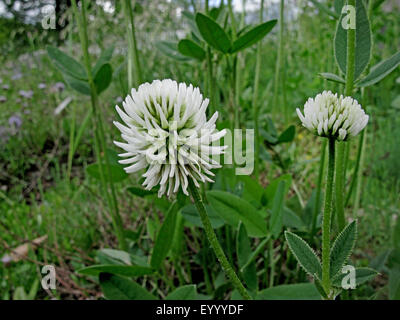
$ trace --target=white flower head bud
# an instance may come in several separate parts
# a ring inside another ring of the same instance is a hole
[[[225,130],[217,131],[215,123],[218,117],[217,111],[207,122],[206,111],[210,100],[204,99],[198,88],[171,80],[165,79],[142,84],[137,90],[133,89],[122,104],[124,112],[116,105],[116,109],[125,125],[118,122],[113,122],[121,132],[126,143],[113,142],[118,146],[125,150],[120,156],[126,158],[118,162],[130,165],[124,169],[128,173],[133,173],[145,168],[143,185],[148,191],[159,184],[158,196],[161,197],[165,193],[169,196],[181,189],[187,195],[188,179],[192,179],[195,185],[199,188],[199,182],[214,182],[209,177],[215,175],[209,170],[221,167],[213,157],[222,154],[226,146],[215,146],[211,145],[225,135]]]
[[[357,135],[365,127],[368,122],[369,117],[364,111],[356,100],[351,97],[338,96],[330,91],[324,91],[313,98],[309,98],[304,107],[304,116],[298,107],[296,110],[298,115],[302,123],[302,125],[319,136],[331,138],[341,141],[345,141]]]

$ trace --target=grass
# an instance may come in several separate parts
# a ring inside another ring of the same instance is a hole
[[[24,55],[9,55],[2,60],[0,95],[6,97],[6,102],[0,102],[0,129],[5,128],[7,137],[0,135],[0,255],[9,255],[12,249],[47,234],[48,239],[34,250],[30,249],[21,260],[0,264],[0,299],[48,299],[54,297],[62,299],[102,298],[97,278],[76,273],[80,268],[104,261],[98,249],[118,248],[107,204],[100,194],[98,181],[87,175],[85,168],[95,160],[91,126],[86,127],[72,161],[71,180],[67,180],[68,148],[74,107],[76,128],[80,127],[90,105],[90,100],[68,88],[56,90],[54,85],[65,80],[51,64],[44,50],[45,44],[40,37],[33,34],[31,41],[34,45],[23,45]],[[260,185],[265,189],[276,178],[288,172],[294,177],[286,198],[286,206],[298,215],[306,215],[312,190],[316,187],[319,166],[320,142],[298,125],[294,109],[304,104],[306,97],[313,96],[324,89],[339,90],[338,85],[318,77],[318,72],[335,72],[332,42],[335,20],[301,6],[297,18],[285,22],[284,60],[285,96],[278,90],[280,105],[284,104],[289,118],[285,120],[280,109],[273,107],[277,33],[269,35],[260,46],[262,64],[259,81],[259,122],[261,138],[271,129],[267,116],[273,120],[279,134],[291,124],[297,125],[294,142],[261,149]],[[368,130],[360,209],[356,213],[352,209],[354,195],[345,209],[346,217],[359,219],[358,239],[354,256],[358,265],[369,266],[380,255],[392,247],[392,231],[400,213],[399,117],[400,73],[398,69],[369,91],[367,110],[371,120]],[[141,276],[137,281],[149,291],[162,298],[178,286],[193,283],[197,284],[198,298],[224,299],[239,297],[224,277],[207,242],[204,232],[183,215],[179,219],[168,263],[164,263],[156,277]],[[162,8],[151,2],[152,10],[146,9],[135,17],[143,76],[147,82],[158,78],[171,78],[192,83],[205,90],[205,66],[197,62],[178,62],[167,57],[154,48],[158,40],[176,40],[181,27],[187,31],[188,25],[183,18],[172,16],[174,4],[164,3]],[[132,176],[115,186],[123,223],[126,230],[131,258],[138,264],[145,262],[150,255],[168,203],[165,199],[133,196],[126,188],[139,185],[139,176]],[[117,151],[112,142],[118,134],[111,122],[117,117],[113,107],[126,92],[126,69],[124,64],[126,33],[124,24],[119,25],[112,16],[94,4],[89,13],[102,18],[89,22],[89,38],[96,49],[105,48],[114,43],[117,49],[111,61],[115,73],[112,84],[99,100],[104,119],[107,146]],[[264,249],[255,262],[259,278],[257,287],[268,288],[271,271],[269,261],[271,257],[275,260],[274,284],[285,284],[308,281],[307,275],[298,267],[281,236]],[[374,15],[374,51],[372,64],[396,51],[399,15],[396,11],[385,13],[379,9]],[[240,57],[244,62],[240,78],[238,102],[242,109],[239,115],[243,127],[253,127],[253,88],[256,53],[254,45]],[[387,299],[389,295],[387,269],[382,266],[382,275],[349,294],[352,299],[372,298]],[[228,78],[222,61],[214,66],[222,126],[230,119]],[[236,261],[236,228],[226,225],[215,230],[230,263]],[[36,283],[42,264],[56,264],[59,285],[56,291],[46,292]],[[67,41],[62,45],[66,52],[75,52],[77,59],[81,60],[76,30],[69,25]],[[348,165],[349,178],[356,162],[357,143],[351,143]],[[55,109],[66,97],[72,97],[72,102],[58,115],[53,114]],[[22,125],[19,129],[8,124],[9,118],[14,115],[21,117]],[[230,190],[237,195],[243,193],[243,186],[239,182]],[[19,90],[33,91],[32,98],[21,97]],[[250,239],[253,251],[261,240]],[[286,1],[285,7],[288,11],[294,2]],[[45,83],[47,88],[39,89],[38,83]],[[123,20],[123,12],[118,12],[118,19]],[[96,30],[101,30],[103,36],[96,36]],[[217,180],[225,177],[220,170]],[[23,76],[13,80],[18,72]],[[320,247],[318,237],[314,241]]]

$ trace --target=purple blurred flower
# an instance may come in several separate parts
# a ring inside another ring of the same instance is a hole
[[[11,87],[10,86],[6,84],[2,86],[3,90],[7,90]]]
[[[52,87],[51,90],[51,91],[56,92],[62,92],[65,88],[65,87],[64,83],[60,82],[55,83]]]
[[[39,83],[38,88],[41,89],[45,89],[46,88],[46,84],[44,83]]]
[[[6,102],[7,100],[8,99],[4,96],[0,96],[0,103]]]
[[[116,99],[116,103],[119,103],[117,104],[122,103],[123,99],[122,97],[118,96]]]
[[[14,74],[13,75],[11,78],[13,80],[17,80],[22,78],[22,73],[18,72]]]
[[[33,94],[33,91],[31,90],[27,91],[23,90],[20,90],[19,93],[21,96],[29,99],[32,98]]]
[[[17,115],[12,115],[8,120],[9,125],[11,126],[15,126],[16,128],[20,128],[22,124],[22,118]]]

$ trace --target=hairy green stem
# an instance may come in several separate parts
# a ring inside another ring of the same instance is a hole
[[[219,243],[210,221],[203,202],[197,189],[192,180],[189,180],[189,189],[195,205],[198,211],[207,236],[210,243],[224,271],[234,286],[238,291],[243,298],[247,300],[251,300],[251,297],[241,282],[237,275],[228,261],[220,244]]]
[[[323,217],[322,236],[322,284],[326,292],[329,293],[331,284],[330,281],[330,238],[331,224],[332,208],[333,188],[334,182],[335,160],[335,139],[331,138],[329,139],[328,164],[328,168],[326,185]]]
[[[343,191],[344,183],[344,167],[345,169],[344,161],[345,157],[344,156],[345,146],[345,142],[337,142],[338,146],[337,147],[336,166],[335,175],[335,181],[336,209],[335,213],[336,213],[337,220],[339,231],[340,232],[345,226],[344,201],[343,199],[344,193],[344,189]]]
[[[256,61],[256,65],[254,83],[253,100],[252,98],[253,112],[254,129],[255,139],[255,171],[256,181],[259,181],[259,155],[260,151],[259,132],[259,126],[258,115],[259,111],[258,98],[259,83],[261,64],[261,41],[257,44]],[[260,7],[259,18],[261,24],[263,20],[263,16],[264,0],[261,0]]]

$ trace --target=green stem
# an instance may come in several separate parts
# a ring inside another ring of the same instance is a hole
[[[280,79],[281,66],[283,57],[283,41],[284,19],[284,0],[281,0],[280,3],[279,29],[278,42],[278,52],[277,56],[275,73],[274,86],[273,107],[275,111],[278,106],[278,91],[279,87]],[[286,118],[286,113],[285,116]]]
[[[73,11],[77,21],[81,45],[83,53],[85,67],[88,78],[88,82],[90,87],[92,112],[94,116],[93,118],[93,122],[95,141],[95,151],[97,160],[99,164],[101,185],[109,206],[112,218],[112,222],[118,239],[119,244],[122,250],[126,250],[126,245],[121,218],[119,213],[114,186],[111,179],[111,171],[108,157],[104,156],[107,172],[105,172],[102,160],[101,153],[105,153],[105,138],[101,114],[100,116],[99,108],[98,97],[92,74],[90,58],[88,48],[87,22],[86,19],[86,6],[83,0],[82,1],[82,13],[80,16],[77,8],[76,0],[72,0]],[[111,191],[111,197],[108,191],[105,174],[107,174]]]
[[[344,200],[343,202],[344,190],[344,180],[343,182],[344,176],[344,153],[346,144],[343,142],[338,142],[337,154],[336,161],[335,184],[336,208],[336,213],[339,232],[345,227]]]
[[[197,189],[192,180],[189,180],[189,190],[192,197],[195,205],[198,211],[207,236],[210,243],[224,271],[234,286],[238,291],[243,298],[247,300],[251,300],[251,297],[239,279],[226,257],[220,244],[219,243],[210,221],[208,216],[203,202]]]
[[[331,138],[329,140],[328,167],[327,180],[326,184],[325,197],[324,209],[323,216],[322,239],[322,284],[326,292],[329,293],[331,284],[330,283],[330,236],[331,226],[332,206],[333,186],[334,182],[335,160],[335,139]]]
[[[123,0],[122,3],[127,31],[129,48],[128,59],[128,81],[129,89],[133,88],[133,68],[135,73],[136,85],[139,85],[142,81],[142,76],[141,69],[139,61],[139,54],[137,46],[133,13],[132,5],[130,0]]]
[[[317,184],[317,188],[316,192],[314,210],[312,219],[312,223],[311,234],[314,235],[316,227],[317,220],[320,209],[320,205],[322,189],[322,183],[324,174],[326,151],[327,140],[324,139],[321,147],[321,151],[320,164],[318,177]]]
[[[259,129],[258,112],[259,114],[258,95],[259,83],[261,64],[261,41],[257,44],[256,61],[256,65],[254,83],[254,88],[252,104],[253,106],[253,119],[254,123],[255,145],[255,171],[256,181],[259,181],[259,156],[260,150],[259,133]],[[261,0],[259,18],[261,24],[263,20],[263,16],[264,0]]]
[[[345,95],[347,96],[351,96],[352,94],[354,82],[355,66],[355,29],[349,28],[347,31],[347,47],[346,70],[346,74]],[[355,0],[348,0],[348,5],[355,7]]]

